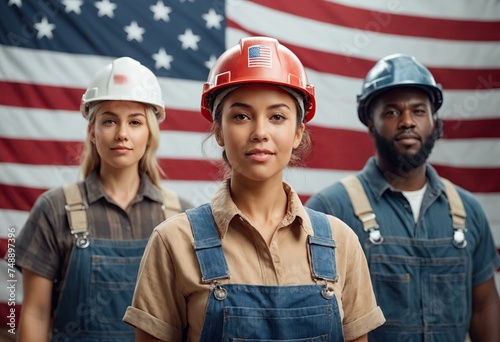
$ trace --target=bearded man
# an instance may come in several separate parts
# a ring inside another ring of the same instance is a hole
[[[500,301],[493,276],[500,263],[488,222],[481,206],[471,193],[440,177],[427,161],[436,141],[440,137],[442,124],[436,113],[443,103],[443,92],[428,69],[411,56],[398,54],[384,57],[368,72],[358,99],[358,115],[374,142],[376,153],[358,174],[347,177],[315,194],[307,202],[305,206],[339,217],[357,233],[368,261],[376,299],[386,318],[385,324],[369,333],[369,341],[439,342],[464,341],[468,333],[473,341],[500,341]]]

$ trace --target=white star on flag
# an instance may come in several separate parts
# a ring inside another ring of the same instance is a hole
[[[109,18],[113,18],[114,16],[114,10],[116,9],[117,5],[113,3],[112,3],[108,0],[101,0],[103,1],[96,2],[94,6],[98,8],[98,15],[99,17],[108,16]]]
[[[65,7],[65,12],[67,13],[74,12],[77,14],[81,14],[81,7],[83,4],[83,0],[63,0],[62,2]]]
[[[136,41],[141,42],[143,41],[143,37],[142,36],[145,32],[145,28],[140,27],[136,21],[132,21],[130,25],[127,26],[126,25],[124,29],[127,33],[127,41],[138,40]]]
[[[22,0],[9,0],[8,5],[9,6],[15,5],[19,8],[23,7],[22,6]]]
[[[155,67],[157,70],[161,68],[162,67],[168,70],[171,69],[171,63],[174,59],[173,56],[167,54],[164,48],[160,48],[158,52],[158,53],[153,54],[152,58],[155,60]]]
[[[40,39],[44,37],[44,36],[50,39],[54,38],[53,37],[52,31],[56,28],[56,25],[49,23],[47,18],[45,16],[40,23],[36,23],[32,26],[38,31],[37,35],[37,39]]]
[[[184,34],[179,35],[178,38],[182,43],[182,49],[185,50],[189,48],[193,50],[197,50],[198,49],[198,45],[197,43],[201,40],[200,36],[196,35],[193,34],[192,30],[188,28],[188,29],[185,30]]]
[[[224,19],[222,15],[217,14],[215,10],[211,8],[208,13],[203,14],[202,17],[206,22],[206,26],[208,29],[213,28],[220,29],[221,27],[221,21]]]
[[[217,58],[215,55],[210,55],[210,59],[209,60],[204,62],[204,65],[209,69],[211,69],[215,62]]]
[[[154,13],[154,19],[155,21],[162,20],[166,22],[170,21],[169,15],[172,11],[173,10],[169,7],[164,5],[162,1],[158,1],[156,4],[149,7],[152,12]]]

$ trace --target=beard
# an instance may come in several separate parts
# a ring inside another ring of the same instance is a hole
[[[379,156],[383,160],[389,165],[390,165],[393,171],[397,171],[398,174],[405,173],[409,173],[425,164],[439,136],[436,132],[433,132],[422,140],[422,147],[415,153],[402,153],[397,149],[394,138],[389,140],[380,135],[378,132],[374,131],[374,136],[375,146]]]

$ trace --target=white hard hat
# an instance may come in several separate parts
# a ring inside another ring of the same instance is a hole
[[[84,118],[88,119],[90,103],[96,101],[114,100],[133,101],[149,104],[155,107],[156,115],[159,123],[165,119],[165,112],[164,103],[160,86],[157,78],[148,68],[142,65],[137,61],[128,57],[121,57],[102,68],[96,73],[82,97],[80,110]]]

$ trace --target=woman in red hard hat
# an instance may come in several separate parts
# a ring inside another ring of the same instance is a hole
[[[337,219],[304,208],[296,192],[283,179],[284,168],[302,161],[310,147],[310,140],[305,125],[314,115],[316,108],[313,86],[309,84],[304,68],[298,58],[275,39],[263,37],[245,38],[221,55],[212,68],[203,89],[201,108],[202,115],[214,124],[212,134],[223,149],[223,157],[229,173],[211,202],[166,221],[158,226],[151,237],[142,261],[132,306],[127,309],[124,321],[137,328],[137,341],[345,341],[367,341],[366,333],[384,323],[384,317],[375,301],[365,258],[357,238],[347,226]]]

